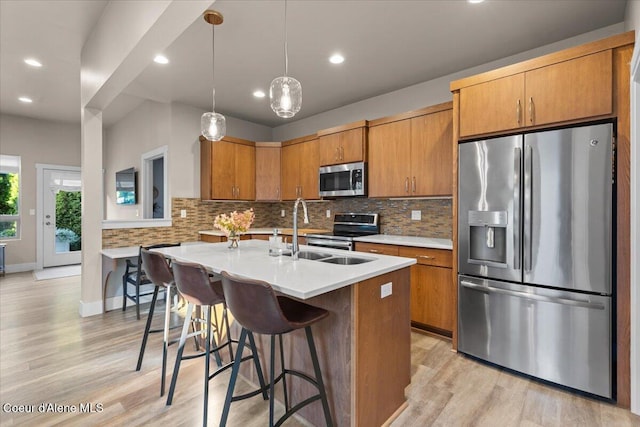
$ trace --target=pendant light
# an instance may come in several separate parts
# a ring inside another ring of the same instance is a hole
[[[287,1],[285,0],[284,45],[285,69],[284,76],[275,78],[271,83],[270,88],[270,102],[272,110],[280,117],[287,118],[291,118],[300,110],[302,102],[302,88],[300,82],[294,78],[288,76],[288,56],[287,33]]]
[[[204,20],[208,23],[212,25],[212,83],[213,87],[212,94],[212,111],[203,114],[201,118],[201,132],[204,137],[212,141],[219,141],[226,135],[226,120],[224,116],[215,112],[215,37],[214,33],[216,25],[222,24],[223,20],[223,15],[214,10],[207,10],[204,14]]]

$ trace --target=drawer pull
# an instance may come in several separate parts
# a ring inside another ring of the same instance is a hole
[[[417,258],[426,259],[434,259],[436,258],[432,256],[422,255],[418,255]]]
[[[380,251],[375,249],[369,249],[369,252],[372,253],[380,253]]]

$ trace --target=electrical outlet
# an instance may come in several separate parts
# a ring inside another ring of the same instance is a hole
[[[327,209],[326,212],[326,218],[331,218],[331,210]]]
[[[139,217],[139,211],[137,208],[135,211],[135,216],[138,217]]]
[[[181,209],[180,212],[180,216],[181,218],[185,218],[187,217],[187,213],[186,209]]]
[[[381,299],[389,296],[392,295],[392,282],[388,282],[388,283],[381,285]]]
[[[412,210],[411,213],[411,220],[421,221],[421,211],[419,210]]]
[[[285,217],[286,214],[284,209],[282,209],[281,212],[281,217]]]

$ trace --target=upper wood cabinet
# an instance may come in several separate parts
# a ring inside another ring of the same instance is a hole
[[[253,142],[231,137],[225,137],[220,141],[210,141],[201,136],[201,198],[207,200],[255,200],[255,147]]]
[[[475,82],[472,77],[459,89],[460,115],[460,137],[466,137],[558,123],[569,122],[613,114],[613,58],[611,48],[598,52],[589,54],[547,65],[540,65],[529,70],[492,79],[485,81]],[[454,82],[452,88],[459,84]]]
[[[317,134],[319,138],[319,144],[320,166],[357,162],[366,160],[367,138],[367,121],[360,121],[346,125],[320,131]]]
[[[424,109],[369,122],[368,173],[369,197],[449,196],[452,194],[452,146],[453,142],[452,125],[452,103],[448,102]]]
[[[256,143],[256,200],[261,201],[276,201],[280,200],[281,171],[281,143]]]
[[[319,199],[319,180],[318,176],[319,162],[319,155],[318,140],[313,134],[312,136],[299,138],[289,141],[283,142],[281,153],[281,200],[294,200],[300,197],[308,200]]]

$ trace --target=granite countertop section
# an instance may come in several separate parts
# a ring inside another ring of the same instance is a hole
[[[298,228],[299,236],[305,236],[308,234],[321,234],[330,233],[330,230],[324,229]],[[247,232],[242,234],[266,234],[271,235],[274,228],[250,228]],[[226,234],[219,230],[207,230],[203,231],[199,231],[199,234],[211,235],[216,236],[226,236]],[[282,235],[293,235],[293,228],[278,228],[278,233]]]
[[[427,248],[451,250],[453,249],[452,240],[447,239],[410,236],[377,234],[379,235],[366,236],[354,238],[355,242],[362,242],[394,245],[403,246],[422,247]]]
[[[347,253],[341,250],[310,247],[305,245],[300,245],[301,251],[321,252],[337,256],[345,256],[372,259],[370,262],[352,265],[339,265],[317,261],[302,259],[294,261],[288,256],[273,257],[268,255],[269,242],[261,240],[240,241],[238,249],[230,250],[227,243],[211,243],[154,249],[170,258],[182,261],[199,263],[215,273],[223,271],[249,278],[266,281],[272,285],[275,290],[287,295],[302,299],[307,299],[351,285],[367,279],[416,264],[415,258],[408,258],[375,254],[363,254]]]

